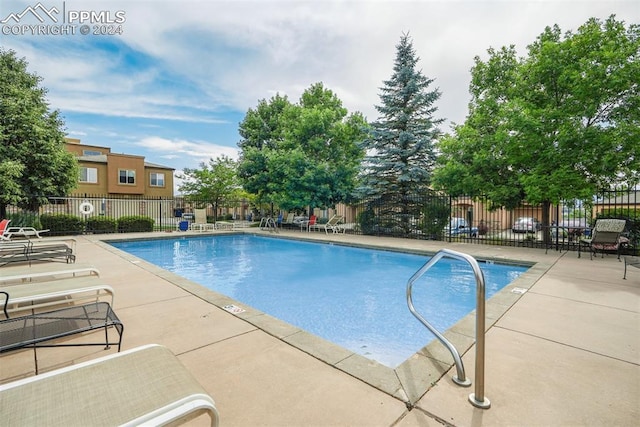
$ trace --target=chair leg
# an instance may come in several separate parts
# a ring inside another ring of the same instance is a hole
[[[626,279],[627,263],[627,261],[625,257],[624,266],[624,272],[623,279],[627,280]]]

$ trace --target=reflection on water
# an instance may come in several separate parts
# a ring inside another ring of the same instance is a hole
[[[432,340],[433,336],[411,315],[406,305],[406,281],[429,259],[424,256],[317,243],[243,235],[232,235],[113,243],[119,248],[218,292],[388,366],[395,367]],[[475,276],[467,263],[457,260],[443,259],[414,284],[414,303],[419,312],[439,330],[444,331],[475,308]],[[487,298],[518,277],[526,268],[494,264],[480,264],[485,276]]]

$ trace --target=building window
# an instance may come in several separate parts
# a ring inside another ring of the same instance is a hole
[[[135,184],[135,171],[133,170],[119,170],[119,183],[122,184],[131,184],[131,185]]]
[[[81,167],[79,169],[79,182],[86,183],[97,183],[98,179],[97,168]]]
[[[83,150],[83,155],[86,156],[91,156],[102,155],[102,152],[93,150]]]
[[[165,185],[165,180],[164,173],[150,173],[150,186],[157,187],[164,187]]]

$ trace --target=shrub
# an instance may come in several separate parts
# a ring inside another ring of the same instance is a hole
[[[370,208],[358,214],[356,220],[359,225],[361,230],[363,234],[374,234],[374,231],[376,223],[376,218],[373,209]]]
[[[83,220],[77,216],[66,214],[42,214],[40,217],[40,222],[43,229],[48,229],[50,230],[48,234],[53,236],[82,234],[84,230],[85,224]]]
[[[115,233],[117,230],[117,221],[113,218],[109,218],[100,216],[98,217],[91,217],[86,220],[86,231],[97,234],[106,233]]]
[[[153,231],[154,221],[153,219],[147,216],[122,216],[117,221],[117,228],[118,232],[124,233],[133,232],[148,232]]]
[[[441,239],[445,228],[449,224],[450,208],[447,200],[438,196],[434,196],[426,200],[422,213],[423,217],[422,226],[422,232],[427,238],[436,239]]]
[[[19,212],[21,213],[8,214],[6,218],[11,220],[10,227],[32,227],[38,230],[42,229],[42,225],[38,215],[32,212]]]

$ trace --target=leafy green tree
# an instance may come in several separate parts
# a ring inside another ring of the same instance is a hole
[[[409,35],[403,34],[398,45],[391,78],[384,82],[380,95],[381,105],[375,107],[381,116],[372,125],[371,133],[364,146],[370,154],[365,160],[363,167],[361,193],[373,199],[393,200],[401,209],[385,221],[392,227],[399,227],[406,232],[411,232],[411,218],[420,216],[421,206],[414,202],[414,195],[427,189],[430,184],[436,158],[434,143],[439,134],[438,126],[443,120],[434,118],[434,113],[438,110],[434,103],[440,98],[440,92],[436,89],[429,89],[434,80],[425,77],[417,67],[419,61]]]
[[[237,174],[237,162],[230,158],[224,155],[210,160],[208,164],[202,162],[198,169],[184,168],[182,174],[178,174],[177,178],[182,179],[183,183],[179,186],[179,190],[186,195],[191,197],[195,200],[205,200],[212,204],[214,208],[214,221],[217,220],[217,215],[218,207],[222,205],[226,202],[233,202],[242,197],[242,190]]]
[[[495,207],[512,208],[524,201],[543,206],[543,224],[549,224],[549,206],[562,200],[577,199],[589,200],[601,187],[623,182],[629,184],[638,183],[640,142],[640,28],[636,23],[628,26],[611,16],[604,23],[592,17],[576,31],[563,34],[558,26],[548,27],[528,48],[527,58],[517,58],[514,46],[488,50],[489,60],[483,61],[476,56],[470,86],[471,98],[469,114],[464,124],[456,127],[453,133],[442,139],[439,147],[441,151],[440,166],[435,172],[434,184],[454,195],[487,195]]]
[[[27,62],[23,59],[19,59],[14,51],[0,49],[0,165],[0,180],[5,181],[9,178],[14,184],[0,187],[0,216],[6,216],[6,205],[13,202],[21,207],[35,212],[41,204],[47,203],[46,196],[65,196],[76,186],[78,178],[77,162],[72,154],[66,151],[64,144],[63,122],[58,111],[51,111],[45,98],[46,90],[39,86],[41,78],[27,71]]]
[[[358,167],[363,154],[358,144],[362,139],[366,122],[360,113],[349,114],[335,94],[320,83],[316,83],[304,92],[298,104],[291,104],[286,97],[276,96],[269,101],[261,100],[255,110],[250,109],[240,125],[240,134],[243,139],[238,143],[242,151],[239,168],[239,174],[247,191],[259,195],[259,200],[274,203],[286,210],[330,206],[346,200],[353,190]]]
[[[246,191],[255,195],[257,203],[272,202],[270,183],[273,182],[272,170],[268,167],[269,159],[276,151],[284,139],[287,117],[293,106],[286,97],[278,94],[267,101],[261,99],[255,109],[249,109],[244,119],[239,126],[239,133],[242,138],[238,145],[242,151],[238,167],[238,174]]]
[[[1,191],[0,196],[0,203],[7,205],[12,204],[16,204],[20,203],[22,191],[19,185],[19,180],[24,171],[24,165],[19,162],[11,160],[5,160],[0,163],[0,187]],[[1,217],[5,217],[4,213]]]

